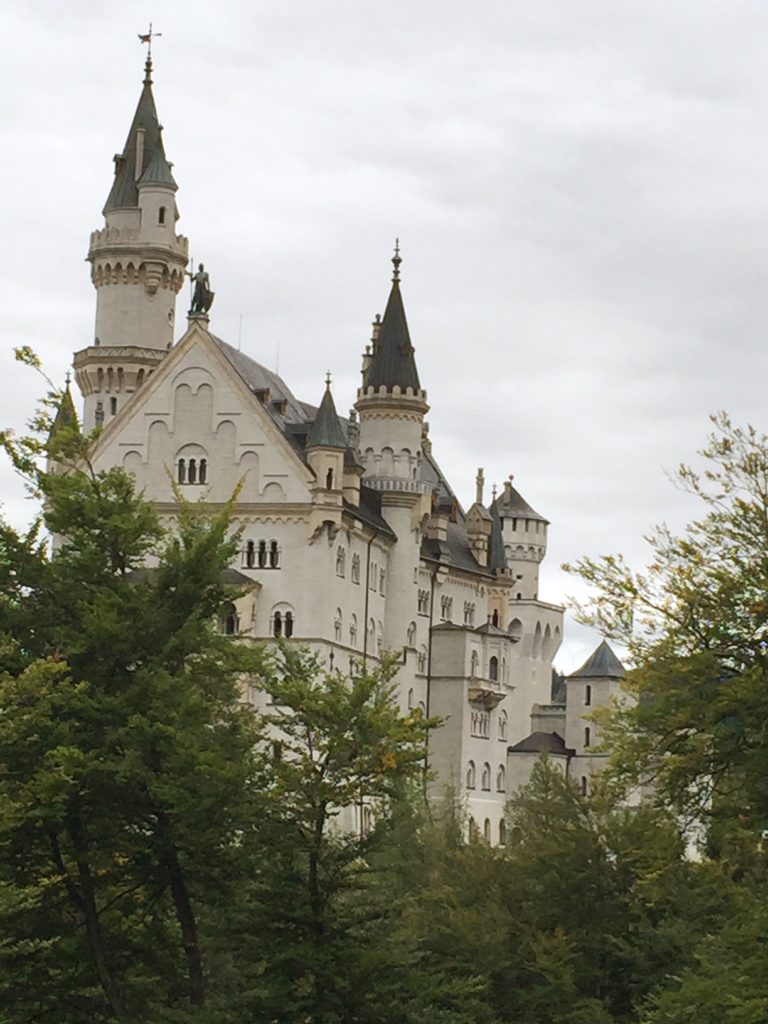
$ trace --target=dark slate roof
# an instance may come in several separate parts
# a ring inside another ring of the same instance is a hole
[[[162,151],[162,147],[158,147],[155,151],[140,180],[139,185],[154,184],[158,184],[171,187],[175,192],[178,187],[173,177],[170,165]]]
[[[48,437],[49,441],[53,440],[60,431],[66,428],[79,428],[77,415],[69,387],[67,383],[60,402],[52,425]]]
[[[558,733],[534,732],[518,743],[508,748],[509,753],[548,753],[558,755],[572,756],[576,751],[565,746],[565,742]]]
[[[505,554],[499,514],[495,503],[491,509],[491,531],[489,539],[488,556],[488,569],[492,572],[506,570],[506,558]]]
[[[311,421],[315,412],[314,408],[298,401],[283,380],[279,376],[229,344],[211,334],[213,340],[250,390],[256,392],[268,388],[271,400],[284,400],[286,404],[285,420],[292,423],[305,424]],[[308,415],[310,409],[313,415]]]
[[[374,527],[380,534],[385,535],[392,539],[397,539],[396,535],[381,514],[381,496],[379,492],[362,485],[360,489],[360,506],[351,505],[345,498],[343,506],[345,511],[355,516],[368,525]]]
[[[115,177],[103,212],[126,207],[135,207],[139,204],[136,177],[137,136],[139,128],[144,128],[143,166],[148,168],[158,153],[165,160],[162,138],[162,131],[158,118],[151,86],[151,67],[148,62],[141,94],[122,153],[115,161]]]
[[[340,449],[347,449],[347,440],[339,421],[329,384],[328,383],[317,414],[306,441],[306,447],[324,447]]]
[[[620,679],[625,677],[626,670],[607,642],[603,640],[593,653],[579,669],[569,675],[567,679],[584,678],[611,678]]]
[[[510,487],[508,495],[506,489],[496,498],[495,506],[500,516],[505,517],[518,517],[541,521],[546,523],[550,522],[531,507],[514,487]]]
[[[394,280],[374,348],[371,361],[365,377],[365,386],[393,388],[396,384],[403,388],[411,387],[417,391],[420,387],[413,346],[411,342],[398,279]]]

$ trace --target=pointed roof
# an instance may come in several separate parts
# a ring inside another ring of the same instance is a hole
[[[145,65],[145,74],[142,91],[139,100],[122,153],[115,157],[115,176],[103,213],[120,208],[138,206],[137,173],[137,141],[139,129],[143,129],[144,133],[142,168],[149,169],[157,154],[165,161],[165,156],[162,139],[162,129],[159,121],[152,91],[151,61],[149,58]]]
[[[326,382],[326,389],[313,424],[307,438],[306,447],[323,447],[347,449],[347,441],[337,415],[330,387],[330,374]]]
[[[533,509],[510,482],[508,482],[494,504],[500,515],[510,517],[518,517],[541,521],[548,524],[548,520]]]
[[[365,377],[365,385],[377,389],[382,386],[389,389],[398,386],[404,389],[408,387],[418,391],[420,387],[413,346],[411,342],[400,288],[399,267],[402,261],[399,252],[399,244],[396,243],[395,254],[392,260],[394,267],[392,286],[386,308],[374,345],[373,355]]]
[[[53,441],[62,430],[70,428],[79,429],[79,425],[77,415],[69,386],[69,375],[67,375],[67,381],[59,403],[55,417],[48,436],[48,442]]]
[[[491,572],[498,571],[504,571],[507,567],[500,519],[496,502],[491,507],[491,531],[489,539],[488,556],[488,567]]]
[[[625,677],[626,670],[607,642],[603,640],[593,653],[579,669],[569,675],[567,679],[582,678],[611,678],[620,679]]]
[[[151,184],[158,184],[170,187],[175,191],[178,187],[174,179],[171,171],[171,167],[165,156],[161,146],[156,149],[139,182],[139,186]]]
[[[556,732],[548,733],[539,731],[533,733],[513,746],[508,746],[508,753],[546,753],[569,756],[573,755],[575,751],[567,747],[562,737]]]

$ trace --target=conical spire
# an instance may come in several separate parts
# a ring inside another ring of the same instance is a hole
[[[139,184],[144,185],[152,184],[170,187],[175,191],[178,187],[173,177],[170,165],[165,156],[161,145],[155,149],[150,161],[140,179]]]
[[[306,448],[319,447],[336,448],[344,450],[347,448],[347,441],[337,415],[330,387],[330,373],[326,380],[326,388],[317,415],[307,438]]]
[[[137,183],[158,154],[165,161],[161,130],[152,90],[151,61],[148,57],[145,67],[145,75],[141,94],[122,153],[115,157],[115,178],[103,211],[104,213],[119,208],[134,207],[138,205]]]
[[[55,417],[48,436],[48,440],[49,444],[57,438],[63,430],[72,428],[79,429],[78,419],[73,400],[71,396],[69,374],[67,374],[65,388],[58,406]]]
[[[491,572],[498,571],[505,571],[507,567],[500,519],[496,502],[492,502],[490,511],[491,515],[491,531],[489,539],[488,554],[488,567]]]
[[[400,265],[402,261],[399,248],[399,241],[396,240],[395,252],[392,261],[394,267],[392,286],[383,319],[381,323],[375,343],[372,358],[365,377],[365,385],[377,389],[383,386],[388,389],[397,386],[403,389],[410,387],[418,391],[420,386],[413,348],[410,338],[400,287]]]

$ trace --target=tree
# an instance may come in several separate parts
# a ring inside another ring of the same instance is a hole
[[[734,827],[749,824],[754,837],[768,826],[768,772],[766,658],[768,635],[768,438],[751,427],[737,428],[724,413],[712,418],[715,429],[702,453],[705,465],[701,473],[681,465],[676,481],[702,501],[703,515],[677,536],[660,526],[648,538],[653,558],[645,572],[635,572],[618,556],[582,560],[570,569],[596,588],[596,597],[580,611],[580,618],[626,643],[637,666],[627,682],[632,700],[614,710],[604,725],[614,756],[613,771],[627,782],[651,782],[658,797],[701,820],[728,819]]]

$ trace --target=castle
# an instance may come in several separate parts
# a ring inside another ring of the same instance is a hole
[[[195,276],[195,296],[185,331],[176,343],[175,301],[188,273],[188,240],[177,233],[176,181],[166,155],[152,91],[152,61],[148,55],[142,90],[104,209],[104,226],[91,234],[88,256],[97,299],[94,343],[74,354],[74,371],[83,399],[83,427],[102,427],[93,455],[94,468],[124,467],[167,522],[177,514],[176,487],[189,499],[220,507],[240,485],[234,517],[242,536],[242,550],[229,573],[244,595],[221,611],[219,626],[224,632],[260,640],[291,637],[312,649],[330,669],[346,672],[360,663],[375,664],[385,650],[400,652],[396,684],[401,707],[439,716],[445,723],[430,736],[429,758],[435,794],[449,786],[466,801],[470,828],[493,842],[504,842],[504,807],[510,793],[524,783],[542,750],[587,788],[604,755],[593,752],[598,729],[586,715],[613,694],[624,670],[609,647],[603,643],[580,670],[553,688],[552,662],[562,639],[563,609],[539,596],[539,567],[546,554],[548,521],[527,503],[510,480],[487,502],[481,469],[474,501],[465,513],[435,459],[425,420],[428,406],[406,320],[397,247],[387,304],[363,356],[361,385],[348,419],[338,417],[328,380],[317,407],[297,399],[280,377],[211,332],[209,311],[213,298],[202,266]]]

